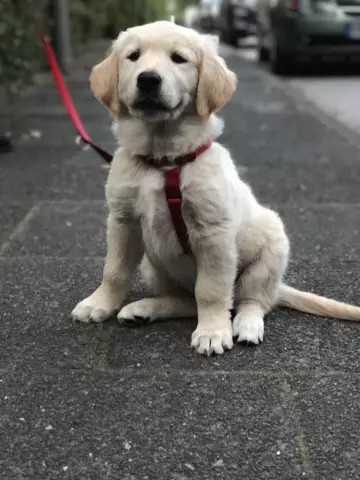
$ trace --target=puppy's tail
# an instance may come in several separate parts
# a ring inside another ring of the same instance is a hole
[[[316,315],[354,321],[360,321],[360,307],[355,306],[334,300],[314,294],[313,293],[300,291],[282,283],[279,290],[277,305]]]

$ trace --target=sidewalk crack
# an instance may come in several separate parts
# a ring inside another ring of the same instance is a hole
[[[305,434],[301,426],[300,419],[298,413],[296,398],[292,390],[291,386],[289,382],[289,375],[284,372],[280,383],[285,402],[289,410],[291,417],[295,424],[297,432],[296,436],[296,440],[299,451],[300,456],[303,467],[303,472],[304,478],[307,478],[309,480],[315,480],[314,468],[311,461],[307,444]]]

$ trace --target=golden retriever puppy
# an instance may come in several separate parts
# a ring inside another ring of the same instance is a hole
[[[107,234],[107,253],[102,282],[97,290],[78,304],[71,314],[74,319],[84,322],[102,322],[117,312],[119,320],[157,319],[175,317],[198,316],[197,327],[192,335],[191,345],[200,354],[220,354],[233,347],[233,339],[257,344],[264,339],[264,316],[277,304],[320,315],[360,320],[360,308],[296,290],[285,285],[282,280],[288,262],[289,242],[281,220],[275,212],[259,204],[248,185],[240,178],[230,154],[216,139],[222,133],[223,123],[214,113],[229,101],[236,88],[236,78],[219,55],[216,38],[164,21],[128,29],[115,40],[107,58],[93,69],[91,76],[91,88],[97,98],[114,116],[114,130],[119,143],[109,174],[106,191],[109,212]],[[173,225],[165,195],[165,171],[178,165],[178,159],[207,144],[205,150],[194,160],[183,165],[180,172],[181,206],[192,254],[184,253]],[[144,278],[153,292],[153,296],[124,306],[124,301],[131,285],[132,276],[139,265]],[[229,312],[233,306],[236,312],[233,323]],[[152,164],[143,160],[151,156]]]

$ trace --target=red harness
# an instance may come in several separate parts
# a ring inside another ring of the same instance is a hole
[[[187,228],[182,215],[181,204],[180,173],[182,166],[195,160],[200,155],[210,148],[212,142],[210,139],[208,142],[199,147],[192,153],[175,158],[174,161],[177,166],[170,170],[164,171],[165,179],[165,192],[170,213],[172,218],[172,222],[179,241],[185,254],[191,254],[191,247],[189,241]],[[168,160],[166,156],[159,159],[150,156],[140,155],[138,157],[146,163],[155,168],[160,168],[168,164]]]

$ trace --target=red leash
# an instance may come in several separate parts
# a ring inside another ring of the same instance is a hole
[[[44,47],[46,56],[48,61],[51,72],[64,105],[74,125],[77,132],[84,142],[90,146],[101,155],[100,156],[107,162],[111,163],[113,156],[100,147],[91,140],[85,128],[73,103],[60,69],[53,49],[44,32],[40,31],[40,38]]]
[[[179,177],[180,173],[180,167],[185,164],[195,160],[197,156],[206,151],[213,142],[209,141],[190,154],[184,155],[175,159],[178,166],[164,173],[166,182],[165,190],[167,201],[173,224],[175,230],[179,241],[185,254],[191,254],[191,248],[188,237],[188,231],[181,212],[181,194]],[[87,132],[83,124],[72,100],[59,66],[53,49],[44,32],[41,29],[40,36],[50,68],[51,72],[64,105],[72,121],[77,132],[84,142],[90,146],[108,163],[112,162],[113,156],[93,142]],[[163,165],[150,156],[138,156],[151,166],[158,168]],[[165,156],[162,160],[167,164],[167,160]]]

